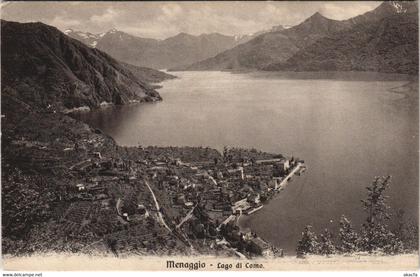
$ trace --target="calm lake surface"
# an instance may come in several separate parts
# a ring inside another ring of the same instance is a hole
[[[410,90],[404,77],[398,76],[358,73],[327,74],[233,74],[226,72],[173,72],[180,78],[163,82],[163,88],[159,89],[164,101],[157,103],[114,107],[81,115],[83,120],[109,134],[121,145],[196,146],[210,146],[220,150],[225,146],[255,147],[260,150],[286,154],[304,159],[308,169],[302,176],[294,178],[287,188],[261,210],[250,216],[240,218],[243,229],[250,228],[262,237],[290,254],[294,254],[296,243],[304,226],[310,223],[316,231],[327,227],[332,230],[336,229],[341,215],[346,214],[357,228],[365,218],[359,201],[365,197],[366,188],[376,175],[392,175],[392,184],[388,192],[392,209],[404,208],[407,216],[418,219],[418,99],[417,92]]]

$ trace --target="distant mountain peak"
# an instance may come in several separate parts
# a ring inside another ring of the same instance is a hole
[[[204,37],[202,36],[196,36],[189,34],[185,32],[181,32],[173,36],[166,39],[164,40],[168,42],[171,41],[178,41],[180,42],[191,41],[201,37]]]
[[[307,35],[320,34],[324,35],[328,33],[342,29],[343,25],[340,21],[330,19],[324,16],[320,12],[316,12],[300,24],[286,30],[291,31],[298,30],[303,31]]]
[[[74,38],[78,40],[83,40],[85,43],[86,44],[91,47],[94,48],[96,47],[98,41],[97,41],[100,35],[96,34],[93,34],[89,32],[85,32],[71,29],[72,28],[67,28],[63,33],[70,37]]]
[[[194,37],[194,36],[185,32],[180,32],[180,33],[174,36],[175,37],[181,37],[179,38],[188,37]]]
[[[330,19],[324,16],[318,11],[316,12],[311,16],[307,19],[307,21],[322,20],[330,20]]]
[[[116,28],[111,28],[113,29],[110,29],[107,33],[111,34],[119,32]]]

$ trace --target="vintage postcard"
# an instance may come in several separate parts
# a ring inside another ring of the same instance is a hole
[[[50,270],[67,271],[257,271],[396,270],[415,273],[419,267],[419,95],[418,82],[419,64],[418,1],[179,1],[79,1],[73,2],[27,1],[2,1],[1,6],[1,247],[3,272],[41,272]]]

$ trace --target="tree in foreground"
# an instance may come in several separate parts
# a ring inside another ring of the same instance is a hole
[[[360,232],[356,232],[351,225],[351,221],[343,215],[340,220],[340,226],[338,235],[337,246],[333,245],[332,234],[327,230],[320,236],[319,243],[316,236],[311,230],[311,226],[306,226],[301,238],[298,243],[297,250],[297,256],[302,257],[307,254],[316,254],[329,255],[338,250],[341,254],[365,251],[370,253],[377,252],[381,252],[387,254],[398,254],[404,252],[409,252],[418,251],[419,247],[418,225],[412,221],[407,221],[403,219],[404,212],[400,211],[397,215],[399,222],[398,226],[395,230],[391,230],[388,223],[390,218],[389,207],[386,202],[385,190],[389,187],[391,177],[376,177],[370,186],[366,187],[368,192],[366,200],[362,200],[362,206],[367,215],[366,221],[362,225]]]
[[[343,215],[342,214],[340,221],[340,225],[338,237],[339,241],[338,250],[342,253],[352,253],[358,251],[358,248],[359,236],[353,228],[353,227],[350,220],[345,217],[347,216]]]
[[[307,225],[302,233],[302,236],[298,243],[296,251],[297,253],[297,257],[302,257],[306,255],[307,254],[316,254],[318,251],[318,244],[317,237],[311,230],[312,226],[308,225]]]
[[[323,233],[323,234],[320,235],[319,250],[319,254],[328,256],[332,254],[336,253],[336,248],[332,239],[332,235],[330,231],[327,229],[325,229]]]
[[[393,232],[404,245],[404,251],[409,252],[418,251],[419,247],[418,226],[413,219],[406,218],[404,209],[399,209],[396,214],[398,219],[398,223],[397,227]]]
[[[385,177],[376,177],[370,186],[366,187],[368,191],[368,196],[366,200],[362,200],[362,204],[363,208],[367,214],[366,222],[362,226],[360,246],[362,251],[367,251],[371,253],[374,251],[382,251],[388,254],[393,254],[401,252],[403,246],[401,242],[394,233],[391,232],[387,224],[390,217],[388,211],[389,207],[386,202],[386,197],[384,194],[385,190],[389,187],[391,176]]]
[[[405,250],[409,251],[407,252],[418,251],[419,249],[419,226],[412,220],[405,222],[402,235],[400,238],[404,243]]]

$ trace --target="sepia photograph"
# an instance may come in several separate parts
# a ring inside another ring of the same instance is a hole
[[[417,275],[419,268],[419,14],[417,1],[1,1],[1,255],[3,276],[23,276],[18,272],[31,272],[36,277],[47,271],[313,271],[399,271]]]

